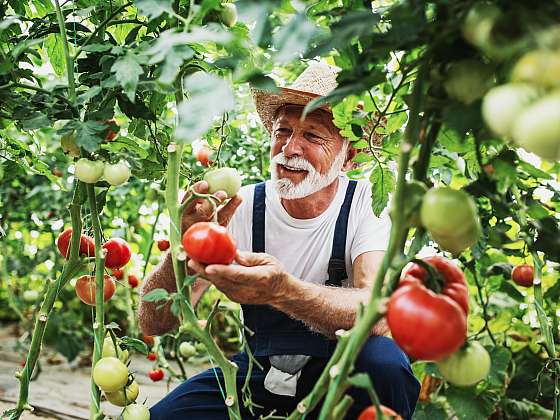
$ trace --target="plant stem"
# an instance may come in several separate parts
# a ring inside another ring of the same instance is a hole
[[[59,0],[55,0],[56,14],[65,58],[67,72],[68,86],[68,95],[71,102],[74,103],[76,99],[76,91],[75,86],[73,64],[73,60],[69,52],[68,42],[66,34],[65,23],[65,19],[63,15],[60,7]]]
[[[102,235],[102,231],[100,223],[95,194],[95,188],[93,184],[86,185],[89,204],[91,212],[91,216],[94,233],[95,249],[95,283],[96,287],[95,294],[95,319],[93,323],[94,341],[94,348],[92,360],[92,370],[101,358],[105,331],[104,320],[104,276],[105,254],[101,247]],[[91,378],[90,420],[95,420],[103,417],[100,408],[100,390]]]

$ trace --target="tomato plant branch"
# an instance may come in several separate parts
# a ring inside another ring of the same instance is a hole
[[[68,90],[69,98],[71,102],[75,102],[76,98],[76,91],[75,86],[73,64],[73,60],[69,53],[69,49],[65,26],[65,20],[60,7],[59,0],[55,0],[54,3],[55,3],[56,13],[61,39],[64,53],[67,72],[68,86]]]

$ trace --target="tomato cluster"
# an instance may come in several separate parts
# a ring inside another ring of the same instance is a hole
[[[60,253],[64,258],[68,259],[70,254],[70,242],[72,234],[72,229],[68,228],[60,234],[58,238],[56,243]],[[95,245],[94,240],[92,237],[81,234],[80,236],[79,251],[79,255],[85,255],[89,257],[95,257]]]

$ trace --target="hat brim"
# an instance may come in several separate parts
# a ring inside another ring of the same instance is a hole
[[[288,104],[305,106],[314,99],[321,97],[321,95],[289,88],[280,88],[280,92],[272,92],[253,88],[251,89],[257,112],[260,118],[262,123],[269,133],[272,131],[274,115],[277,109],[282,106]],[[331,107],[327,104],[324,104],[318,107],[331,113]]]

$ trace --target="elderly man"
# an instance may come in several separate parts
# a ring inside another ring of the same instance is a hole
[[[232,300],[241,303],[244,323],[256,333],[247,342],[263,369],[254,368],[250,380],[253,402],[264,407],[257,410],[256,416],[275,410],[277,415],[287,415],[312,388],[327,362],[335,346],[334,331],[352,328],[359,303],[367,303],[372,285],[387,245],[390,222],[387,217],[378,218],[372,213],[370,186],[366,181],[351,181],[340,172],[349,168],[356,152],[335,128],[328,106],[311,112],[302,121],[301,116],[304,105],[314,98],[325,95],[336,87],[336,71],[325,64],[317,63],[309,66],[292,85],[278,93],[254,91],[255,103],[263,124],[271,134],[271,180],[260,184],[246,186],[220,210],[219,222],[227,226],[238,246],[237,264],[204,266],[189,260],[189,268],[205,277]],[[411,370],[408,359],[392,340],[373,331],[357,358],[355,370],[369,374],[382,404],[389,406],[406,418],[412,417],[420,387]],[[151,419],[227,419],[227,412],[221,392],[223,385],[222,373],[209,370],[187,380],[151,409]],[[178,324],[168,308],[157,310],[153,303],[143,302],[140,308],[140,325],[146,334],[162,334]],[[175,282],[169,254],[146,282],[143,293],[158,287],[175,290]],[[186,209],[183,220],[184,229],[196,221],[210,219],[210,205],[200,202]],[[354,420],[371,401],[364,389],[349,389],[354,402],[346,418]],[[248,355],[241,353],[232,358],[239,367],[238,380],[239,387],[243,384],[248,366]],[[193,304],[197,302],[210,283],[199,278],[193,289]],[[195,186],[201,192],[207,191],[208,185],[203,181]],[[253,418],[246,408],[242,407],[243,418]],[[305,418],[315,418],[316,410]]]

